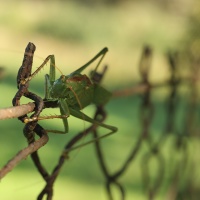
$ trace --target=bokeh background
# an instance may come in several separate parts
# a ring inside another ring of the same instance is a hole
[[[103,61],[109,67],[102,84],[111,91],[131,87],[140,81],[138,67],[144,45],[149,45],[153,50],[153,57],[150,75],[151,81],[156,82],[167,80],[170,75],[166,53],[170,51],[178,51],[182,57],[182,66],[188,65],[188,60],[192,59],[198,64],[200,45],[199,35],[200,15],[200,5],[198,0],[148,0],[103,0],[45,1],[17,1],[0,1],[0,66],[4,68],[4,73],[1,77],[0,89],[1,93],[0,103],[1,107],[9,107],[16,92],[16,76],[23,59],[24,50],[28,42],[33,42],[37,47],[34,59],[34,68],[35,70],[50,53],[55,55],[57,67],[66,75],[81,66],[99,52],[103,47],[107,46],[109,51]],[[97,161],[93,146],[89,145],[73,153],[63,168],[55,184],[54,200],[69,199],[80,200],[89,199],[102,200],[107,199],[104,187],[104,180]],[[102,141],[109,169],[113,172],[119,168],[137,140],[142,128],[139,120],[138,109],[141,100],[131,95],[111,100],[106,107],[108,114],[106,123],[119,127],[118,133]],[[13,199],[34,199],[45,184],[34,167],[30,158],[23,161],[0,182],[0,199],[8,200]],[[2,166],[20,150],[26,146],[26,141],[22,133],[23,125],[16,119],[0,121],[0,162]],[[142,176],[141,164],[143,155],[149,151],[148,145],[144,143],[134,161],[128,169],[119,180],[124,186],[126,190],[126,199],[149,199],[145,191]],[[49,170],[53,168],[64,145],[73,135],[87,127],[88,123],[69,117],[70,132],[66,135],[56,135],[49,133],[50,141],[40,152],[43,161]],[[165,103],[168,89],[164,89],[152,97],[156,106],[157,112],[151,132],[153,138],[161,134],[165,123]],[[41,96],[44,96],[44,75],[49,70],[47,66],[31,83],[30,90]],[[169,186],[169,173],[171,164],[168,159],[165,166],[169,171],[154,199],[167,199],[167,193]],[[175,142],[176,134],[167,138],[167,142],[163,147],[163,154],[170,159],[175,153],[170,145]],[[197,167],[199,162],[198,153],[199,148],[197,137],[188,139],[193,157]],[[45,128],[62,129],[62,120],[46,120],[41,123]],[[188,181],[187,177],[193,177],[196,190],[198,193],[199,173],[194,171],[193,175],[189,173],[181,183],[180,189],[185,190],[184,184]],[[156,176],[157,166],[153,163],[150,169],[153,181]],[[95,107],[91,106],[83,111],[92,116]],[[177,118],[184,112],[184,106],[178,106]],[[53,114],[58,111],[48,109],[44,114]],[[177,125],[181,127],[182,121],[178,120]],[[95,62],[86,72],[95,67]],[[115,199],[119,199],[117,190]],[[22,103],[29,102],[23,98]],[[184,155],[175,155],[180,157]]]

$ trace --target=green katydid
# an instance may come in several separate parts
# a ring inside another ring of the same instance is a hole
[[[104,88],[98,84],[92,81],[92,77],[97,70],[103,58],[109,49],[104,48],[95,56],[87,63],[70,74],[66,76],[62,75],[56,80],[55,58],[54,55],[49,55],[44,61],[38,69],[30,76],[25,79],[23,83],[28,82],[46,65],[49,60],[50,62],[50,73],[45,75],[45,102],[52,101],[57,101],[59,106],[61,115],[59,116],[43,117],[39,117],[25,118],[24,122],[26,123],[39,120],[46,119],[58,118],[62,118],[64,126],[64,131],[54,131],[60,133],[68,133],[68,123],[67,118],[71,115],[75,117],[97,125],[105,128],[110,130],[111,132],[107,133],[107,134],[100,137],[101,138],[105,137],[116,132],[118,128],[97,121],[88,116],[79,110],[81,110],[90,104],[101,105],[106,104],[112,95],[111,93]],[[92,73],[90,78],[86,75],[81,74],[83,70],[84,70],[93,62],[100,57],[100,59],[95,69]],[[82,146],[87,143],[80,145]],[[93,142],[91,141],[86,143]]]

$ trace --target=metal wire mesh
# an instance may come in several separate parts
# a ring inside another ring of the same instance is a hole
[[[114,98],[132,95],[133,100],[138,97],[140,101],[138,109],[138,105],[134,104],[132,112],[138,111],[138,118],[140,131],[137,137],[132,137],[135,142],[128,154],[125,156],[120,168],[113,172],[109,169],[109,163],[106,162],[106,155],[103,151],[102,144],[105,140],[98,140],[99,137],[98,126],[93,124],[87,129],[75,135],[66,145],[60,156],[57,164],[51,173],[48,173],[42,165],[37,153],[31,154],[35,164],[44,178],[46,185],[37,198],[42,199],[47,193],[47,199],[52,199],[54,183],[58,176],[61,168],[65,162],[71,149],[79,142],[81,138],[89,134],[93,135],[96,154],[100,168],[105,179],[105,186],[109,200],[114,200],[113,187],[119,191],[118,199],[125,200],[127,196],[128,191],[125,184],[121,182],[121,178],[124,176],[128,169],[135,165],[140,165],[143,193],[149,200],[155,199],[161,193],[167,200],[180,199],[198,199],[200,194],[200,190],[197,177],[198,173],[198,162],[195,154],[198,148],[199,130],[200,130],[199,119],[199,94],[198,90],[199,78],[199,62],[192,59],[189,60],[189,67],[187,70],[182,68],[178,54],[170,52],[166,56],[168,63],[170,75],[168,80],[160,83],[152,83],[149,77],[151,70],[153,52],[151,48],[146,45],[143,50],[139,65],[140,79],[142,80],[133,87],[112,93]],[[168,93],[162,101],[162,112],[160,112],[154,95],[154,91],[162,87],[168,89]],[[104,106],[97,106],[94,119],[103,122],[109,114],[105,110]],[[159,126],[160,133],[156,136],[152,130],[155,118],[159,121],[161,117],[163,122]],[[106,71],[107,67],[100,73],[95,73],[93,77],[93,82],[100,83]],[[40,135],[42,128],[37,124],[33,131]],[[45,104],[46,108],[54,106],[58,106],[55,101],[52,105]],[[134,162],[138,155],[140,155],[140,162]],[[186,75],[180,73],[180,67],[182,71],[187,71]],[[146,151],[142,150],[144,145],[146,145]],[[130,133],[131,137],[136,134]]]

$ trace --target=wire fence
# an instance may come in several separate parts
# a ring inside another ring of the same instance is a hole
[[[96,155],[105,180],[105,186],[109,200],[115,200],[114,196],[113,187],[118,189],[120,196],[116,199],[126,200],[128,191],[125,185],[120,180],[125,175],[126,171],[134,165],[140,165],[142,177],[143,193],[150,200],[154,199],[162,193],[165,198],[170,200],[177,199],[198,199],[200,195],[200,187],[198,183],[198,164],[196,152],[198,143],[200,126],[199,119],[199,94],[198,90],[199,78],[199,62],[190,58],[188,69],[182,68],[179,57],[177,53],[168,53],[166,56],[168,63],[170,74],[169,79],[160,83],[152,83],[149,77],[151,70],[153,52],[150,47],[144,47],[139,65],[140,77],[141,81],[133,87],[119,91],[113,92],[113,98],[120,98],[124,96],[130,95],[134,98],[140,98],[139,109],[135,103],[132,112],[138,111],[138,119],[140,123],[140,132],[136,137],[134,133],[130,133],[131,137],[134,135],[133,140],[136,141],[132,147],[131,151],[125,156],[120,168],[114,172],[109,171],[109,163],[106,162],[106,156],[103,150],[102,144],[105,140],[98,140],[99,137],[98,126],[94,124],[85,130],[75,135],[66,145],[59,159],[57,164],[51,173],[48,173],[43,165],[36,150],[42,147],[48,140],[48,139],[37,148],[32,151],[28,151],[25,156],[32,153],[32,158],[37,168],[44,179],[46,184],[37,198],[42,200],[45,194],[48,200],[53,199],[53,187],[63,165],[70,152],[79,141],[88,134],[93,134]],[[168,92],[162,100],[163,106],[160,113],[154,93],[159,88],[165,88]],[[94,119],[103,122],[109,113],[106,112],[103,106],[97,106]],[[43,139],[46,134],[44,129],[36,122],[32,130]],[[164,122],[160,123],[160,133],[156,135],[152,130],[155,118],[157,119],[162,118]],[[102,73],[96,73],[93,77],[93,81],[99,84],[107,70],[106,66]],[[0,172],[1,178],[16,165],[9,162]],[[44,107],[57,107],[57,103],[54,102],[50,104],[46,103]],[[32,138],[29,142],[28,149],[36,141]],[[25,157],[19,152],[18,162]],[[139,163],[134,161],[139,154],[141,158]],[[166,154],[166,148],[169,140],[171,143]],[[141,151],[145,143],[147,150]],[[182,72],[188,73],[180,73],[180,67]],[[17,156],[10,160],[13,161]]]
[[[133,147],[131,154],[127,156],[127,161],[118,172],[113,176],[119,178],[124,175],[130,163],[134,163],[134,160],[140,152],[144,143],[149,147],[146,153],[142,153],[141,164],[141,168],[143,183],[144,195],[150,200],[154,199],[162,193],[165,199],[199,199],[200,189],[198,182],[198,178],[195,178],[195,173],[198,177],[198,164],[197,157],[194,156],[198,150],[198,144],[200,126],[199,125],[199,94],[198,90],[199,78],[199,62],[192,59],[189,60],[188,70],[179,64],[180,59],[177,53],[168,53],[167,57],[170,74],[169,80],[159,84],[151,83],[149,77],[151,67],[152,51],[149,47],[145,47],[142,54],[139,69],[142,82],[134,88],[126,89],[124,94],[134,94],[134,98],[140,97],[141,101],[139,110],[139,115],[141,130],[136,143]],[[163,107],[164,111],[160,112],[157,105],[156,97],[154,95],[155,90],[162,87],[168,89],[168,94],[163,100]],[[152,126],[155,118],[164,118],[164,123],[161,123],[159,136],[155,135],[152,130]],[[168,140],[173,137],[172,143],[166,155],[165,150]],[[121,184],[119,189],[123,195],[121,199],[125,199],[125,188]],[[123,91],[114,93],[115,97],[123,96]],[[110,180],[108,174],[105,179]],[[180,73],[180,66],[183,73]],[[198,143],[195,146],[194,140]],[[138,109],[136,106],[135,111]]]

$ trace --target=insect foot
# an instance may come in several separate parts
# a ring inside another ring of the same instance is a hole
[[[30,118],[26,117],[24,120],[25,125],[26,124],[30,122],[37,121],[39,119],[36,117]]]

